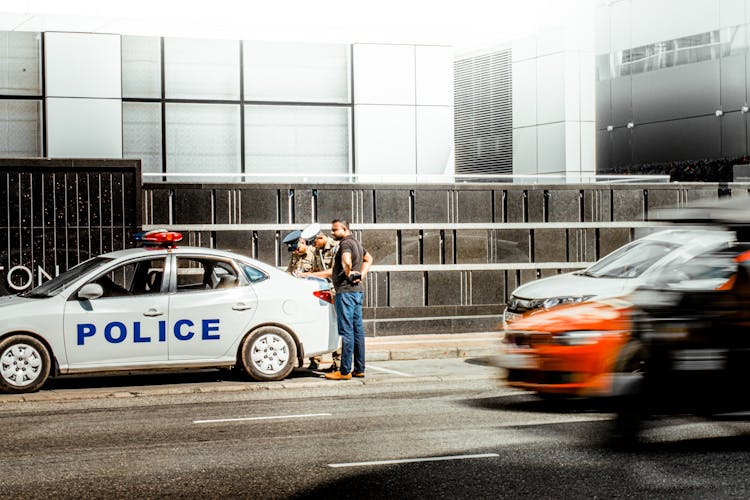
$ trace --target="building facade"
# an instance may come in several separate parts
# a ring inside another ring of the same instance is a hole
[[[166,174],[175,180],[268,181],[318,174],[345,179],[347,175],[417,175],[453,173],[451,159],[453,128],[452,48],[443,46],[360,44],[302,44],[54,32],[0,32],[0,157],[95,158],[141,158],[144,174]]]
[[[689,4],[676,0],[620,0],[600,3],[596,9],[596,126],[597,164],[599,172],[636,173],[671,173],[673,180],[732,181],[732,165],[748,163],[748,89],[750,85],[750,72],[748,42],[748,3],[744,0],[691,0]]]

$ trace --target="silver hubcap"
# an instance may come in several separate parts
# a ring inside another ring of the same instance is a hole
[[[256,339],[251,348],[251,360],[255,367],[264,374],[272,375],[279,372],[286,366],[289,359],[289,347],[285,341],[279,336],[275,334],[265,334]]]
[[[16,344],[6,349],[0,356],[0,372],[4,381],[9,384],[18,387],[22,387],[27,386],[35,382],[40,376],[42,369],[42,359],[39,352],[32,347],[26,344]]]

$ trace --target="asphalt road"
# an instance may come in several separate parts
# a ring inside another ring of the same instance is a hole
[[[369,377],[370,383],[331,382],[278,386],[278,390],[205,391],[205,384],[215,387],[216,381],[199,379],[180,382],[192,390],[168,394],[145,383],[100,397],[92,380],[52,390],[57,396],[48,400],[18,401],[0,398],[0,424],[3,438],[0,447],[0,495],[4,498],[372,498],[720,498],[749,496],[750,424],[705,422],[672,418],[648,429],[636,450],[618,451],[603,446],[609,427],[609,417],[585,401],[549,402],[496,385],[495,370],[461,360],[377,363],[384,378]],[[435,379],[423,375],[438,370],[443,374]]]

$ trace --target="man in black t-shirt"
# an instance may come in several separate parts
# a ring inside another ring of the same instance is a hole
[[[336,292],[335,301],[338,331],[342,339],[342,352],[340,370],[326,375],[326,379],[343,380],[365,376],[365,339],[362,318],[363,291],[362,282],[368,272],[373,260],[371,256],[358,240],[353,237],[347,221],[338,219],[333,221],[331,231],[335,240],[339,241],[339,247],[334,257],[331,277]]]

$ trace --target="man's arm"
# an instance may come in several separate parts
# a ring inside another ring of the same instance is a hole
[[[320,278],[329,279],[332,277],[332,269],[330,268],[322,271],[303,273],[302,276],[311,276]]]
[[[369,252],[365,251],[365,255],[363,257],[363,262],[361,268],[361,273],[362,279],[364,279],[368,272],[373,262],[373,258]]]

